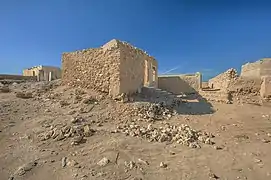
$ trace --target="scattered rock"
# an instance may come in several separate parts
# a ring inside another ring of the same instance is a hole
[[[262,139],[262,142],[265,143],[270,143],[270,140],[264,139]]]
[[[130,170],[137,167],[135,162],[131,161],[127,162],[126,160],[124,163],[126,167],[130,169]]]
[[[259,159],[254,159],[255,164],[256,163],[259,163],[263,161]]]
[[[71,146],[72,145],[77,145],[81,143],[83,139],[83,136],[76,136],[72,138]]]
[[[167,166],[168,165],[163,162],[161,162],[159,166],[161,167],[159,168],[166,168]]]
[[[33,162],[32,162],[22,165],[24,166],[19,167],[17,171],[14,173],[13,177],[16,176],[21,176],[25,174],[27,172],[33,169],[37,164],[37,162],[35,161]]]
[[[211,140],[211,135],[207,133],[203,133],[199,131],[197,131],[193,129],[187,125],[183,124],[180,126],[172,126],[168,124],[166,124],[162,127],[158,128],[155,128],[149,125],[148,126],[147,128],[141,126],[134,123],[130,124],[125,124],[117,127],[120,132],[130,136],[136,137],[140,137],[146,139],[151,142],[153,141],[160,142],[174,142],[188,146],[192,148],[200,148],[199,142],[212,145],[213,144],[214,144]]]
[[[66,101],[66,100],[63,100],[59,101],[60,106],[62,107],[70,105],[71,104]]]
[[[223,148],[220,146],[214,146],[214,149],[218,150],[222,150]]]
[[[215,174],[211,172],[209,173],[209,177],[215,179],[219,179],[219,177]]]
[[[97,165],[101,166],[105,166],[111,161],[107,158],[105,157],[101,159],[97,164]]]
[[[140,163],[142,163],[146,165],[149,165],[148,161],[143,160],[139,158],[138,161]]]
[[[83,98],[82,103],[87,104],[97,104],[97,99],[96,99],[92,97],[89,97],[84,99]]]
[[[67,157],[63,157],[61,161],[63,169],[65,166],[66,168],[67,162]]]
[[[172,117],[172,116],[177,114],[177,112],[170,106],[165,104],[167,103],[164,102],[161,102],[157,103],[149,103],[139,104],[139,106],[137,108],[137,114],[141,117],[145,119],[158,120],[168,119]]]
[[[67,113],[68,115],[72,115],[76,113],[76,110],[72,110]]]
[[[73,167],[77,165],[78,165],[78,161],[77,163],[75,160],[72,160],[68,161],[67,165],[71,167]]]

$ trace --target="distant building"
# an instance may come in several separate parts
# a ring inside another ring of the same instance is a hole
[[[41,66],[36,66],[26,69],[23,70],[23,76],[35,76],[37,77],[37,81],[49,81],[62,78],[61,77],[61,69],[57,67],[48,66],[44,66],[40,65]]]

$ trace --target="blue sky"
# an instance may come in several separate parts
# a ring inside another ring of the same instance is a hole
[[[172,73],[183,73],[202,72],[205,80],[232,67],[240,69],[241,65],[249,61],[255,61],[263,57],[271,57],[271,2],[260,0],[164,0],[79,0],[26,0],[22,1],[14,0],[0,0],[0,73],[20,74],[22,69],[39,64],[61,66],[61,53],[86,48],[97,47],[114,38],[126,41],[146,51],[157,59],[159,63],[159,72],[163,73],[173,69]]]

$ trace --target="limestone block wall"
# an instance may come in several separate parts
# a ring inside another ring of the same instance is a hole
[[[62,76],[62,82],[64,85],[68,85],[76,87],[89,88],[106,93],[113,97],[117,96],[122,93],[131,94],[139,90],[143,86],[145,85],[145,73],[150,71],[145,62],[147,61],[147,64],[153,64],[154,58],[153,58],[141,50],[125,42],[113,39],[101,47],[100,48],[90,49],[68,53],[63,53],[62,58],[62,67],[63,71]]]
[[[62,76],[62,84],[75,87],[88,88],[96,90],[102,92],[112,94],[118,94],[119,92],[120,80],[119,76],[120,70],[120,49],[113,46],[108,46],[112,48],[104,47],[106,48],[89,49],[68,53],[63,53],[62,58],[62,67],[63,71]]]
[[[214,89],[218,89],[222,90],[227,91],[229,87],[238,77],[237,71],[234,69],[232,68],[230,69],[225,72],[224,72],[213,78],[208,81],[209,85],[210,88]]]
[[[199,73],[195,73],[197,74],[178,75],[164,75],[158,76],[158,88],[175,94],[186,93],[194,93],[198,91],[201,87],[201,74]]]
[[[271,96],[271,76],[263,76],[262,78],[262,82],[260,92],[261,97],[264,98],[270,98]]]

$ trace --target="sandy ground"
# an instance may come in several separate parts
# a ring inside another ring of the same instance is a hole
[[[133,180],[203,180],[214,179],[233,180],[237,179],[260,180],[266,180],[271,179],[271,107],[260,106],[245,104],[226,104],[210,103],[215,112],[211,113],[192,113],[199,112],[201,107],[195,102],[191,105],[185,105],[187,110],[167,120],[152,122],[157,128],[167,122],[173,125],[187,124],[195,129],[213,133],[215,145],[202,144],[200,148],[191,148],[180,144],[164,142],[149,142],[142,138],[127,136],[121,133],[112,133],[118,124],[133,121],[137,121],[137,117],[130,115],[125,104],[107,99],[100,99],[97,104],[92,105],[75,102],[75,96],[70,89],[59,87],[48,92],[43,92],[33,98],[25,99],[16,97],[15,91],[28,88],[16,85],[10,93],[0,93],[0,179],[29,180],[75,180],[80,179]],[[80,114],[96,131],[94,135],[86,138],[84,142],[77,145],[72,145],[69,138],[58,141],[52,139],[42,140],[38,136],[52,126],[70,123],[75,114]],[[99,165],[99,161],[104,158],[108,159],[104,166]],[[139,120],[138,124],[146,124],[151,123]],[[70,103],[60,105],[63,99]],[[29,91],[36,89],[32,87]],[[53,94],[54,98],[49,96]]]

